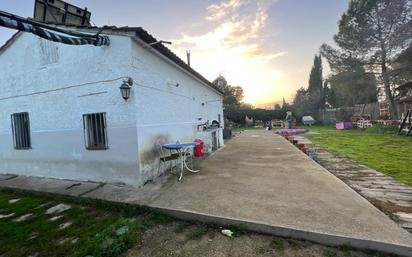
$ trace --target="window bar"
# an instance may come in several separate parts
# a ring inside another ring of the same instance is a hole
[[[16,149],[17,144],[16,135],[16,126],[15,119],[15,115],[13,115],[15,114],[11,115],[11,119],[13,128],[13,136],[14,146]]]
[[[88,147],[92,148],[93,144],[93,140],[92,136],[93,138],[92,129],[92,116],[90,115],[87,116],[88,123],[88,127],[87,132],[89,136],[89,138]]]
[[[99,120],[99,114],[94,114],[95,120],[94,119],[95,123],[94,125],[95,137],[95,147],[98,148],[99,148],[100,144],[99,129],[99,124],[98,126]]]
[[[87,125],[88,141],[88,147],[92,147],[92,130],[91,132],[92,125],[92,119],[90,115],[88,115],[87,118]]]
[[[96,114],[96,123],[97,139],[97,147],[100,148],[102,147],[101,142],[102,144],[101,137],[101,129],[100,125],[101,121],[101,114]]]
[[[21,149],[23,145],[24,141],[23,143],[23,137],[22,133],[24,131],[22,131],[23,129],[21,116],[22,116],[21,114],[17,114],[17,120],[19,125],[18,126],[18,130],[19,128],[18,134],[20,142],[18,146],[19,149]]]
[[[88,142],[87,147],[91,148],[92,146],[92,134],[91,130],[92,122],[91,115],[86,115],[87,124],[87,128],[86,132],[88,136]]]
[[[83,126],[84,141],[86,148],[87,146],[87,140],[86,136],[87,138],[86,131],[86,126],[85,115],[82,116]]]
[[[18,129],[18,125],[16,121],[16,116],[14,113],[12,116],[12,120],[14,128],[13,130],[13,134],[14,144],[15,142],[14,147],[17,148],[18,146],[18,135],[17,131]]]
[[[13,118],[14,119],[13,115],[11,115],[11,122],[12,130],[13,142],[14,148],[15,146],[15,134],[14,130],[15,130],[14,122]]]
[[[28,138],[28,115],[25,113],[23,113],[23,121],[24,127],[23,127],[24,143],[24,148],[28,148],[29,147]]]
[[[108,145],[107,138],[106,122],[106,113],[103,113],[102,126],[104,141],[104,146],[106,149]]]
[[[85,133],[87,134],[87,147],[90,148],[91,146],[91,140],[92,142],[90,129],[91,127],[91,117],[88,115],[85,116],[86,120],[86,129]]]
[[[85,115],[83,116],[84,124],[84,129],[86,145],[87,149],[90,145],[90,139],[89,126],[90,128],[89,123],[89,116]]]
[[[92,114],[91,113],[90,118],[91,123],[90,127],[91,141],[91,145],[89,145],[93,148],[95,148],[96,141],[95,128],[95,116],[96,115]]]
[[[20,143],[19,138],[19,123],[17,118],[17,114],[15,114],[13,115],[13,119],[15,126],[15,137],[16,143],[15,148],[18,149]]]
[[[93,114],[93,120],[94,124],[93,125],[94,141],[94,148],[98,148],[99,145],[98,138],[99,140],[98,135],[98,127],[97,122],[98,114]]]
[[[84,134],[85,132],[86,142],[86,147],[89,147],[90,145],[90,138],[89,127],[90,129],[89,121],[89,117],[88,115],[84,115],[85,129]]]
[[[31,148],[31,141],[30,126],[30,119],[28,113],[27,114],[27,136],[28,144],[28,148]]]
[[[16,132],[15,130],[16,136],[16,148],[18,149],[20,145],[19,129],[19,127],[20,123],[19,125],[18,115],[16,115],[18,114],[14,115],[14,119],[16,127]]]
[[[22,126],[21,128],[22,140],[22,144],[21,148],[26,148],[27,146],[27,126],[26,117],[25,113],[22,113],[20,114]]]
[[[99,114],[99,129],[98,127],[99,131],[99,146],[100,148],[104,148],[105,147],[104,138],[103,121],[103,114]]]

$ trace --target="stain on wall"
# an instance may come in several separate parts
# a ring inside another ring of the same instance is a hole
[[[139,151],[140,163],[140,175],[144,181],[148,181],[153,179],[161,175],[165,170],[159,170],[160,160],[160,156],[163,156],[161,148],[163,144],[171,142],[171,136],[166,133],[164,134],[157,134],[153,136],[147,141],[144,143],[143,147],[141,147]]]
[[[170,135],[166,134],[158,134],[158,135],[151,137],[149,141],[146,142],[140,154],[140,158],[142,165],[147,165],[157,161],[161,155],[162,151],[161,148],[163,144],[170,143],[171,140]]]

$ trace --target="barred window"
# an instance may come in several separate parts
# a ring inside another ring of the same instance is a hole
[[[41,56],[41,65],[46,65],[56,63],[59,61],[59,52],[58,43],[47,40],[40,38],[39,37],[40,42]]]
[[[21,113],[15,113],[11,115],[11,119],[13,138],[14,148],[20,150],[25,149],[29,149],[31,148],[30,127],[29,115],[26,111]]]
[[[100,150],[108,148],[107,140],[106,117],[106,113],[95,113],[91,114],[84,114],[83,117],[84,135],[85,139],[86,149],[93,150]]]

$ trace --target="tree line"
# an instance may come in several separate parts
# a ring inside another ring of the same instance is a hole
[[[376,102],[380,96],[389,103],[390,111],[392,119],[399,118],[395,100],[397,94],[396,87],[412,79],[412,2],[408,0],[351,0],[347,9],[338,22],[338,33],[334,36],[335,48],[324,43],[320,48],[320,54],[315,56],[313,65],[310,75],[307,90],[303,87],[296,91],[293,104],[298,115],[311,115],[316,116],[319,110],[326,108],[336,108],[365,103]],[[332,74],[323,80],[322,75],[322,57],[326,58]]]
[[[290,107],[284,100],[282,106],[278,105],[272,110],[264,109],[260,108],[256,108],[250,104],[242,102],[244,95],[242,87],[238,86],[233,86],[229,85],[225,78],[220,74],[212,83],[219,88],[224,92],[224,97],[223,101],[224,113],[225,118],[232,122],[239,124],[245,124],[245,116],[251,117],[255,120],[261,120],[265,122],[274,119],[281,119],[285,117],[286,111],[290,109]]]
[[[212,82],[225,92],[224,105],[225,118],[237,123],[244,124],[246,115],[257,120],[268,121],[272,119],[284,119],[287,110],[292,110],[298,119],[305,115],[310,115],[318,119],[320,110],[327,108],[351,107],[360,104],[375,102],[384,99],[389,105],[392,120],[399,118],[395,100],[398,93],[395,87],[412,80],[412,0],[350,0],[347,9],[342,15],[338,23],[338,33],[333,37],[336,47],[325,44],[321,45],[319,53],[315,55],[307,86],[298,89],[291,104],[284,102],[282,106],[276,104],[274,110],[259,109],[242,102],[243,96],[243,89],[238,86],[230,86],[222,75],[217,78]],[[326,60],[332,73],[324,79],[322,59]]]

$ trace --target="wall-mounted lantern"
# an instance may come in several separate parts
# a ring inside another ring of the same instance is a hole
[[[133,86],[133,82],[132,78],[129,77],[128,79],[123,81],[122,85],[120,87],[121,95],[123,99],[127,102],[127,101],[130,97],[131,89],[132,84]]]

